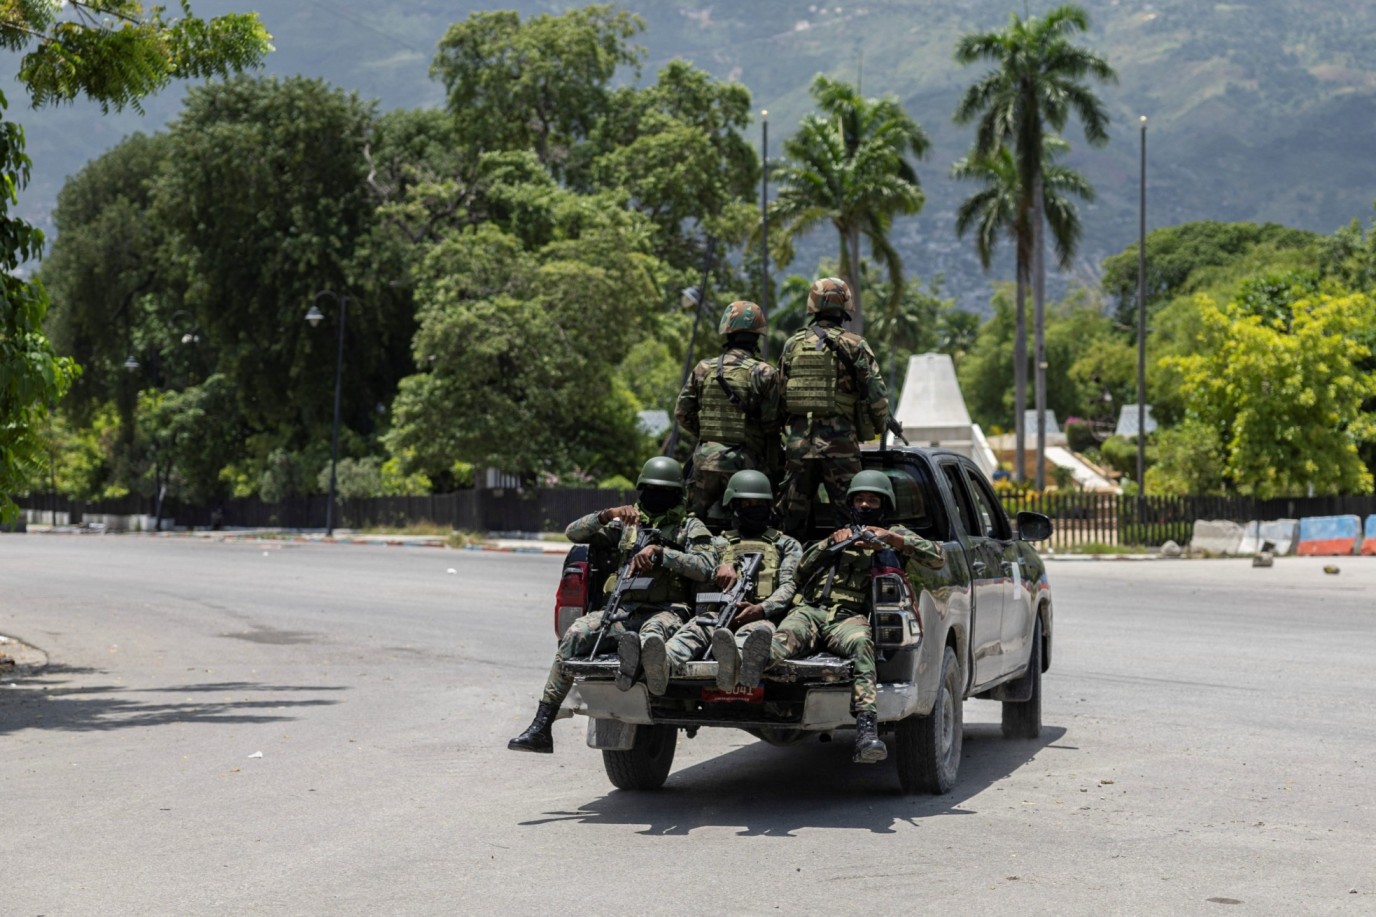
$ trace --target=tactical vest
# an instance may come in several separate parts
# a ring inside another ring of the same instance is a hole
[[[748,438],[748,416],[739,405],[732,402],[717,380],[718,372],[744,405],[748,405],[751,386],[752,369],[760,361],[748,357],[732,367],[723,366],[726,354],[722,354],[717,360],[709,363],[709,371],[702,387],[699,420],[699,436],[701,440],[730,444],[744,444]]]
[[[800,600],[827,608],[839,604],[849,613],[864,613],[870,597],[873,559],[870,553],[851,548],[842,552],[838,562],[829,598],[823,596],[829,572],[828,568],[823,567],[814,574],[806,585],[806,593],[798,595]]]
[[[854,393],[841,391],[838,385],[839,362],[832,349],[819,339],[818,335],[825,335],[835,340],[842,332],[836,329],[828,330],[815,325],[797,338],[798,342],[792,352],[785,392],[786,407],[790,415],[812,414],[817,417],[841,415],[852,419],[855,413],[856,397]]]
[[[781,556],[781,552],[777,545],[778,532],[770,527],[762,535],[751,538],[746,538],[735,532],[729,533],[725,536],[729,546],[723,560],[734,565],[742,556],[752,553],[759,553],[763,554],[760,567],[758,568],[754,594],[749,597],[752,602],[758,603],[769,597],[777,587]]]
[[[692,603],[692,593],[689,581],[660,564],[645,573],[636,575],[635,581],[649,581],[645,588],[629,588],[623,595],[623,602],[627,604],[642,604],[665,605],[672,603]],[[680,523],[662,529],[663,545],[679,550],[686,549],[682,543],[684,524]],[[624,528],[618,546],[623,564],[629,560],[628,553],[634,545],[637,535],[637,526],[629,525]],[[619,573],[619,568],[609,576],[604,588],[604,593],[609,595],[615,587]]]

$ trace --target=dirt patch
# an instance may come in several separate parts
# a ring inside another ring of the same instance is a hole
[[[0,635],[0,678],[29,675],[43,668],[48,664],[48,655],[39,649],[14,638]]]

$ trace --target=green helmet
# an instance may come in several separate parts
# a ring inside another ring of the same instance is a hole
[[[878,493],[887,500],[887,509],[892,512],[896,505],[896,497],[890,480],[882,471],[874,470],[861,470],[852,479],[847,492],[847,503],[851,501],[854,495],[861,492],[869,492]]]
[[[644,464],[636,483],[637,489],[647,486],[652,486],[681,489],[685,488],[681,465],[673,458],[666,456],[657,456],[650,459]]]
[[[766,319],[763,309],[755,303],[741,300],[732,303],[724,310],[719,326],[719,332],[723,337],[740,332],[762,335],[766,330]]]
[[[733,499],[737,498],[773,500],[773,493],[767,476],[762,472],[755,470],[741,470],[732,475],[727,484],[721,503],[724,508],[729,506]]]
[[[806,310],[809,315],[836,312],[841,312],[849,317],[854,318],[854,306],[848,284],[840,278],[830,277],[817,280],[810,287]]]

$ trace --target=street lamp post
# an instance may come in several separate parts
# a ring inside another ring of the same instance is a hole
[[[761,222],[762,229],[761,240],[761,299],[759,304],[767,317],[770,310],[770,279],[768,239],[769,235],[768,208],[768,110],[761,110],[762,143],[761,154],[762,171],[761,186]],[[768,335],[763,335],[762,340],[762,356],[768,358]]]
[[[1139,524],[1144,521],[1145,513],[1145,344],[1146,315],[1145,304],[1145,265],[1146,261],[1145,232],[1146,183],[1145,179],[1146,157],[1147,116],[1140,117],[1139,222],[1138,299],[1138,318],[1137,341],[1138,346],[1137,377],[1138,424],[1137,435],[1137,454],[1138,518]]]
[[[326,510],[326,537],[332,537],[337,485],[337,461],[341,400],[342,368],[348,295],[339,295],[330,290],[325,290],[317,293],[305,318],[314,328],[324,319],[324,315],[318,307],[319,300],[323,297],[334,299],[338,307],[338,336],[331,439],[331,453],[330,476]]]

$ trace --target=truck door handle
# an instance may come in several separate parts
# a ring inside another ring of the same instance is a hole
[[[982,575],[987,571],[987,567],[985,563],[978,560],[972,562],[971,567],[974,572]]]

